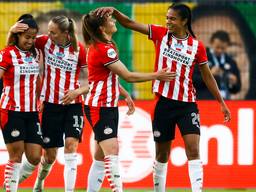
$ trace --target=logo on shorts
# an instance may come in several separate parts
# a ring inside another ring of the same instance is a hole
[[[81,129],[77,128],[76,129],[79,133],[80,135],[81,133]]]
[[[20,135],[20,131],[18,130],[14,130],[11,132],[11,136],[14,137],[18,137]]]
[[[104,130],[104,134],[108,135],[112,133],[113,131],[113,129],[107,126],[106,126]]]
[[[48,137],[44,137],[43,142],[46,144],[50,142],[50,138]]]
[[[154,137],[160,137],[161,134],[160,131],[154,131],[153,133]]]

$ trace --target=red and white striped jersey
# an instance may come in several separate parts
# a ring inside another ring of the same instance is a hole
[[[195,102],[196,98],[196,94],[195,90],[193,86],[192,77],[194,69],[195,64],[207,64],[208,61],[206,51],[204,45],[199,41],[195,39],[190,35],[183,39],[179,39],[170,33],[169,33],[167,28],[159,26],[153,25],[149,25],[149,38],[154,42],[156,53],[155,67],[155,71],[168,67],[172,72],[176,72],[177,76],[176,76],[175,80],[169,82],[161,81],[157,80],[153,81],[153,92],[157,93],[161,95],[170,99],[177,100],[185,102]]]
[[[36,85],[39,74],[39,53],[37,49],[37,55],[35,58],[32,53],[28,51],[21,51],[18,47],[14,46],[9,46],[1,51],[0,56],[0,69],[4,70],[3,81],[3,89],[1,97],[1,108],[14,111],[25,112],[30,112],[37,111]]]
[[[119,90],[119,83],[118,76],[111,71],[107,66],[118,61],[119,59],[118,54],[116,48],[114,44],[100,43],[100,42],[90,46],[87,51],[87,60],[89,75],[89,93],[88,93],[85,101],[85,105],[93,106],[97,107],[116,107],[118,103],[119,95],[120,91]]]
[[[44,57],[44,69],[42,85],[40,100],[56,104],[61,104],[61,100],[66,92],[69,90],[73,90],[78,89],[80,85],[78,80],[81,68],[86,67],[86,55],[84,46],[79,42],[79,51],[75,52],[73,48],[70,44],[64,47],[56,45],[48,36],[43,35],[36,38],[36,47],[42,50]],[[82,103],[82,96],[78,96],[72,103]]]

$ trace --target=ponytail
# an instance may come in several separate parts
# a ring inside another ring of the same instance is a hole
[[[56,24],[57,24],[59,29],[63,32],[67,31],[70,38],[69,40],[71,44],[74,49],[74,51],[78,51],[78,40],[76,34],[76,27],[75,22],[74,20],[63,15],[59,16],[57,16],[52,19],[51,21]]]
[[[76,33],[76,29],[75,22],[73,19],[69,18],[68,17],[69,25],[69,30],[68,30],[69,32],[71,45],[72,45],[75,51],[78,51],[78,41]]]

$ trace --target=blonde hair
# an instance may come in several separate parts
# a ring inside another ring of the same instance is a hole
[[[76,25],[74,20],[63,15],[59,16],[57,16],[51,19],[52,22],[58,25],[58,28],[63,32],[68,31],[69,37],[70,35],[70,40],[71,44],[76,52],[77,50],[78,52],[78,40],[76,34]]]

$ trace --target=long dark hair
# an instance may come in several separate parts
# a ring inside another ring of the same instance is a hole
[[[188,31],[195,39],[196,37],[192,29],[192,15],[191,11],[189,7],[183,4],[179,3],[175,3],[168,7],[168,10],[171,9],[172,9],[176,11],[178,11],[179,16],[184,20],[185,19],[187,19],[187,25],[186,23]]]
[[[61,16],[57,16],[51,19],[51,21],[57,25],[61,32],[63,32],[68,31],[69,37],[70,35],[70,40],[71,44],[76,52],[77,50],[78,52],[78,40],[76,34],[76,27],[75,22],[74,20],[63,15],[59,15]]]
[[[36,29],[38,33],[39,29],[39,28],[36,22],[31,14],[24,14],[22,15],[18,18],[17,22],[23,23],[28,25],[29,28]],[[24,33],[22,32],[18,33],[17,33],[13,35],[14,39],[13,44],[17,46],[18,46],[18,42],[19,38],[18,35]],[[35,47],[34,43],[29,51],[32,53],[33,57],[36,57],[37,56],[37,52],[35,48]]]
[[[101,25],[102,27],[106,20],[106,18],[105,16],[101,17],[100,15],[97,15],[95,11],[91,11],[91,12],[87,14],[82,17],[82,31],[85,44],[89,45],[99,41],[107,43],[110,41],[105,38],[104,37],[100,30],[100,27]]]

